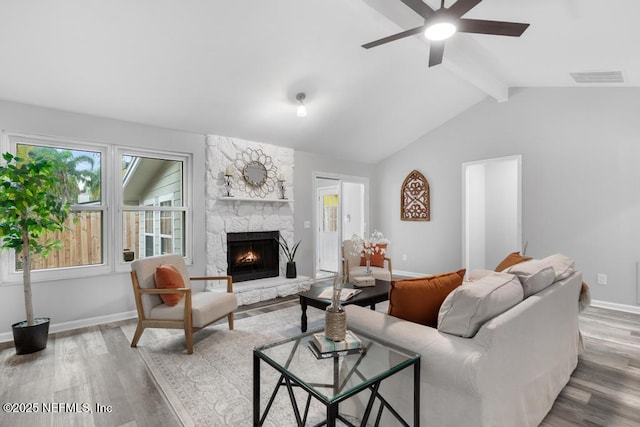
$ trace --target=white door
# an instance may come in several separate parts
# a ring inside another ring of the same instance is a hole
[[[340,245],[339,232],[340,202],[339,185],[330,182],[331,186],[317,188],[318,224],[318,248],[317,252],[318,256],[317,263],[319,273],[337,273],[339,270],[339,255]]]
[[[364,237],[367,231],[368,221],[368,179],[359,177],[329,174],[314,172],[315,204],[315,231],[314,235],[315,245],[314,268],[316,278],[331,276],[336,273],[341,274],[342,258],[342,241],[351,238],[354,233]]]

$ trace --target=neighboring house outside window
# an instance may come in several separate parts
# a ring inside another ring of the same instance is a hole
[[[53,252],[45,259],[35,257],[33,268],[34,280],[47,280],[64,277],[89,276],[114,271],[128,271],[127,262],[142,257],[171,253],[188,257],[187,219],[190,207],[186,197],[190,158],[182,154],[127,149],[112,145],[59,140],[13,133],[3,133],[2,151],[10,151],[21,157],[36,155],[49,158],[57,163],[61,188],[71,205],[72,213],[67,222],[67,230],[43,238],[53,237],[62,241],[62,249]],[[21,282],[22,268],[19,260],[12,251],[3,251],[0,255],[0,283]],[[108,163],[111,158],[119,158],[118,166]],[[121,231],[122,239],[116,238]]]
[[[123,203],[125,230],[123,237],[123,245],[134,252],[134,257],[138,258],[143,253],[145,257],[164,254],[178,254],[185,255],[185,230],[186,208],[183,204],[184,172],[184,161],[177,159],[155,158],[122,154],[122,161],[124,167],[123,190]],[[134,236],[128,235],[129,231],[137,228],[139,236],[136,246]]]

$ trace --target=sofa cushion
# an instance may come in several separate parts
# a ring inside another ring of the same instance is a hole
[[[547,265],[552,267],[554,271],[555,275],[555,281],[563,280],[568,277],[575,272],[574,261],[573,259],[565,255],[558,253],[544,258],[540,260]]]
[[[375,249],[372,253],[370,257],[370,266],[384,268],[384,260],[385,254],[387,247],[387,243],[384,244],[378,244],[374,245]],[[366,266],[366,258],[361,256],[360,266]]]
[[[468,281],[472,282],[475,281],[479,280],[488,275],[495,273],[495,271],[494,270],[474,269],[469,273],[468,277]]]
[[[516,275],[523,286],[524,298],[528,298],[529,296],[537,293],[549,286],[555,281],[555,273],[553,268],[545,262],[541,260],[532,259],[528,261],[516,264],[504,270],[504,272]]]
[[[450,292],[462,284],[466,270],[462,269],[456,272],[446,273],[433,276],[392,281],[389,293],[389,303],[388,314],[398,318],[433,327],[437,326],[439,309],[442,303]]]
[[[517,264],[521,262],[527,261],[533,259],[530,257],[524,256],[520,254],[520,251],[511,253],[502,261],[499,264],[495,269],[496,272],[500,272],[513,265]]]
[[[170,264],[163,264],[158,266],[155,273],[155,277],[156,287],[160,289],[171,289],[184,288],[185,286],[183,278],[178,268]],[[169,306],[175,306],[185,294],[177,293],[175,294],[162,294],[160,296],[164,303]]]
[[[494,273],[474,282],[469,282],[460,286],[448,295],[440,308],[437,327],[439,331],[463,337],[473,337],[485,322],[513,307],[523,300],[523,288],[515,275],[504,273]]]

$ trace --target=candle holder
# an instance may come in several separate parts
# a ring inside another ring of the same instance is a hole
[[[233,197],[232,192],[232,179],[233,175],[227,174],[225,173],[224,177],[225,181],[224,184],[225,192],[224,196],[227,197]]]
[[[280,193],[280,199],[284,200],[287,199],[286,194],[285,184],[285,180],[284,179],[280,179],[276,182],[278,182],[278,185]]]

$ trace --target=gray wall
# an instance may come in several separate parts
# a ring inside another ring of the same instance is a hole
[[[428,273],[451,271],[461,267],[461,166],[463,162],[518,154],[522,154],[523,193],[523,242],[529,242],[528,254],[539,257],[561,252],[573,257],[591,288],[593,299],[620,304],[637,305],[635,267],[640,258],[640,126],[640,88],[535,88],[513,90],[509,102],[499,103],[488,99],[471,108],[376,166],[373,188],[378,188],[373,211],[377,212],[379,227],[391,238],[390,253],[394,260],[394,270]],[[404,178],[413,168],[421,171],[431,183],[431,222],[404,222],[399,220],[398,193]],[[596,285],[596,273],[608,274],[608,286]],[[407,261],[402,261],[401,254],[407,254]]]
[[[200,275],[204,273],[204,150],[204,136],[150,127],[124,122],[0,101],[0,129],[56,137],[143,148],[193,153],[194,165],[193,169],[194,261],[192,272]],[[72,327],[85,319],[108,317],[135,310],[131,287],[129,272],[115,272],[97,277],[69,279],[34,283],[33,290],[35,316],[51,316],[52,326],[62,323]],[[25,318],[22,283],[0,286],[0,341],[12,339],[10,325]]]
[[[295,240],[302,240],[296,256],[296,265],[298,274],[312,276],[313,270],[313,226],[314,222],[313,201],[313,181],[312,176],[313,172],[323,172],[369,178],[371,183],[374,166],[365,164],[337,159],[301,151],[295,151],[294,156],[295,163],[294,178],[295,185],[294,194],[294,228]],[[375,212],[371,211],[369,230],[376,228],[376,219]],[[375,195],[374,190],[370,189],[371,206],[374,206]],[[304,228],[304,221],[309,221],[311,228]]]

